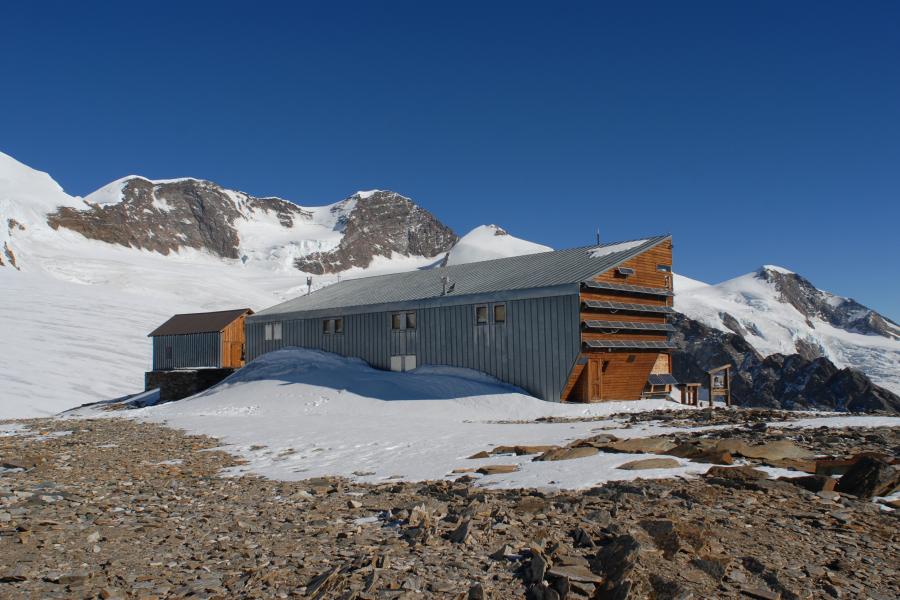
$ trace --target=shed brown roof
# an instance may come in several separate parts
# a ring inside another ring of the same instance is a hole
[[[253,314],[252,310],[247,308],[201,313],[176,314],[149,334],[148,337],[167,335],[178,335],[196,333],[220,332],[235,320],[245,314]]]

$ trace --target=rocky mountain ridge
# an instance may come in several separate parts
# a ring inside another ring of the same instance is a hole
[[[297,269],[314,274],[337,273],[354,267],[367,268],[377,255],[390,259],[393,255],[435,257],[449,251],[458,237],[431,214],[405,197],[390,191],[361,192],[332,205],[309,209],[276,197],[255,197],[245,193],[226,189],[210,181],[189,178],[154,182],[141,177],[132,177],[109,184],[119,190],[109,203],[92,202],[92,195],[85,198],[85,207],[61,207],[48,215],[47,220],[52,229],[66,228],[91,239],[166,254],[188,248],[207,251],[222,258],[233,259],[243,258],[242,226],[274,217],[286,237],[303,225],[315,223],[317,214],[321,214],[318,224],[331,227],[339,239],[335,247],[301,254],[292,261]],[[305,232],[298,231],[296,237],[302,241]],[[110,195],[108,191],[100,195],[106,199]]]
[[[827,410],[900,414],[900,396],[873,383],[869,377],[857,369],[847,368],[840,369],[826,357],[808,358],[798,353],[789,355],[777,354],[763,356],[743,337],[736,333],[719,331],[677,312],[673,320],[676,330],[673,339],[678,348],[673,355],[674,375],[680,381],[705,383],[707,369],[727,364],[732,366],[732,400],[736,405],[797,410]]]
[[[884,316],[852,299],[835,295],[818,289],[810,281],[795,273],[782,269],[771,267],[764,267],[756,274],[759,278],[772,284],[780,293],[781,299],[809,318],[815,317],[847,331],[900,339],[900,326]],[[810,326],[814,327],[813,322],[808,320]]]
[[[355,267],[367,268],[375,256],[389,258],[395,253],[407,256],[436,257],[449,251],[459,239],[455,233],[426,210],[415,204],[409,199],[394,192],[381,190],[368,193],[359,193],[352,197],[356,206],[337,222],[343,229],[343,236],[337,247],[332,250],[312,253],[296,259],[293,264],[301,271],[317,274],[336,273]]]

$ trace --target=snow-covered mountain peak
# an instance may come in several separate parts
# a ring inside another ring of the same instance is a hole
[[[760,272],[769,271],[782,274],[789,275],[796,274],[790,270],[780,266],[774,265],[764,265],[760,268]]]
[[[900,327],[875,311],[849,298],[841,297],[819,289],[802,276],[786,270],[764,267],[756,271],[713,285],[707,285],[679,276],[675,277],[675,307],[677,311],[709,327],[741,336],[763,355],[799,353],[810,360],[823,355],[839,367],[851,366],[863,370],[877,383],[893,391],[900,391]]]
[[[512,236],[504,229],[496,225],[482,225],[473,229],[459,240],[449,253],[446,264],[461,264],[486,260],[550,251],[553,248],[531,242]]]

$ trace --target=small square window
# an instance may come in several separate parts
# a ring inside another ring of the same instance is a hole
[[[406,320],[405,327],[407,329],[416,329],[416,312],[407,312],[405,316],[406,316]]]
[[[403,313],[394,313],[392,316],[392,330],[398,330],[402,329],[403,321]]]
[[[493,308],[494,322],[497,323],[505,323],[506,319],[506,305],[502,303],[500,304],[494,304]]]
[[[277,341],[282,339],[282,322],[277,322],[272,324],[273,332],[273,336],[272,334],[273,340]]]
[[[636,356],[634,355],[628,355],[627,360],[628,363],[631,363],[635,362],[636,358]]]
[[[334,319],[324,319],[323,322],[323,334],[329,334],[333,333],[334,329]]]
[[[476,319],[476,324],[481,325],[488,323],[488,307],[485,305],[480,305],[475,307]]]
[[[267,342],[272,340],[272,325],[271,323],[267,323],[264,327],[264,338]]]
[[[335,333],[343,333],[343,319],[341,318],[336,318],[334,321],[334,329]]]

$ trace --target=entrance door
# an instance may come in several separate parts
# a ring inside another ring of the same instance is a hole
[[[588,363],[589,401],[594,402],[601,400],[602,392],[602,360],[591,358]]]
[[[225,342],[224,346],[224,362],[223,367],[238,368],[243,366],[243,344],[240,342]]]

